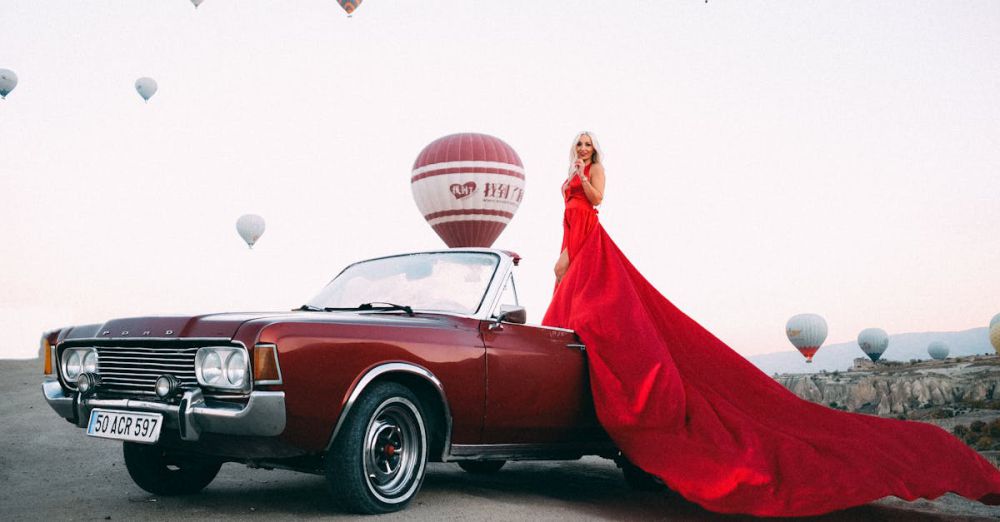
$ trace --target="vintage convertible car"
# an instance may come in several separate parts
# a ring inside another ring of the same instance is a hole
[[[616,458],[618,451],[594,417],[584,348],[572,331],[525,324],[526,313],[518,301],[513,272],[520,258],[513,253],[490,249],[453,249],[376,258],[350,265],[301,308],[290,312],[217,314],[188,317],[136,317],[56,330],[43,335],[41,351],[45,366],[44,396],[54,410],[93,437],[121,440],[127,471],[139,487],[159,495],[195,493],[210,484],[224,462],[325,474],[335,501],[345,509],[363,513],[382,513],[403,509],[421,487],[427,462],[455,462],[469,473],[497,472],[508,459],[575,459],[587,454]]]

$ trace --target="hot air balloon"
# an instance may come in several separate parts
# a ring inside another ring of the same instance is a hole
[[[859,346],[866,355],[875,363],[885,351],[889,342],[888,334],[883,330],[878,328],[868,328],[861,331],[858,336],[857,341]]]
[[[194,6],[197,9],[204,0],[191,0],[191,2]]]
[[[239,234],[252,250],[254,245],[264,233],[265,227],[265,221],[261,216],[254,214],[244,214],[236,221],[236,227]]]
[[[1000,354],[1000,312],[991,319],[989,329],[989,335],[991,343],[997,353]]]
[[[933,359],[938,360],[942,360],[946,359],[949,353],[949,349],[948,345],[943,342],[939,341],[934,341],[929,344],[927,349],[928,353]]]
[[[350,15],[354,12],[353,11],[359,7],[363,0],[338,0],[338,2],[343,9]]]
[[[814,314],[799,314],[790,318],[786,324],[786,334],[791,342],[806,358],[806,363],[811,363],[813,357],[827,337],[828,330],[826,322],[821,316]]]
[[[6,69],[0,69],[0,99],[4,99],[16,86],[18,82],[17,76],[13,71]]]
[[[517,210],[524,194],[525,178],[524,170],[518,154],[504,141],[489,135],[472,133],[446,135],[430,143],[418,155],[413,165],[411,176],[411,189],[418,209],[431,226],[449,247],[490,247],[509,222]]]
[[[140,77],[135,82],[135,89],[146,102],[157,92],[158,88],[157,82],[153,79],[148,77]]]

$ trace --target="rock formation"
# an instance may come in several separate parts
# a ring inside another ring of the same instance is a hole
[[[1000,401],[1000,359],[996,356],[972,356],[938,361],[925,361],[910,363],[872,363],[867,359],[857,359],[849,371],[812,374],[785,374],[776,376],[776,380],[797,395],[807,400],[843,410],[889,416],[907,416],[918,410],[937,407],[980,408],[995,408],[998,404],[989,404],[995,400]]]

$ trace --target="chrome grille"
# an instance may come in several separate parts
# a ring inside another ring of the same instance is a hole
[[[120,347],[98,346],[98,373],[102,380],[101,389],[114,392],[124,392],[138,394],[155,394],[155,380],[161,375],[170,374],[177,378],[183,386],[197,386],[195,371],[195,357],[199,347],[150,348],[146,347]]]

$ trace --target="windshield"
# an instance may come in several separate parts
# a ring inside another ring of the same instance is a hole
[[[308,302],[307,306],[318,308],[354,308],[366,303],[393,303],[419,310],[451,312],[470,315],[478,311],[499,263],[499,256],[488,253],[458,252],[444,252],[398,256],[372,260],[351,265],[326,286],[320,293]]]

